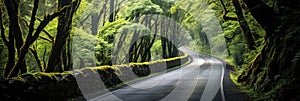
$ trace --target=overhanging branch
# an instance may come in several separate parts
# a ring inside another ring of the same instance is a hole
[[[44,37],[40,39],[43,39],[52,43],[54,41],[54,37],[47,31],[43,29],[43,32],[46,34],[49,39],[48,39]],[[21,20],[24,22],[27,27],[30,27],[28,21],[26,19],[22,18]],[[43,21],[41,19],[37,18],[38,20]],[[35,28],[34,30],[36,30]],[[40,35],[40,37],[41,37],[41,36]]]
[[[41,22],[39,26],[37,28],[32,38],[27,41],[26,42],[25,44],[29,45],[33,43],[39,36],[40,34],[49,22],[53,20],[55,18],[62,14],[68,7],[71,7],[69,6],[65,6],[65,7],[61,9],[61,10],[54,13],[53,14],[44,16],[44,18]]]

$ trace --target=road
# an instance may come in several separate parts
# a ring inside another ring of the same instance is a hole
[[[185,100],[194,101],[225,101],[225,96],[223,88],[223,80],[225,68],[222,63],[222,62],[214,58],[196,53],[189,50],[183,47],[179,49],[187,53],[188,53],[192,61],[191,63],[182,67],[182,68],[160,74],[146,79],[135,82],[126,86],[105,94],[87,100],[90,101],[154,101],[160,100],[165,101],[187,101]]]

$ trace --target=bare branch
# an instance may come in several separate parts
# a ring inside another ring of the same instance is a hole
[[[23,17],[20,19],[24,22],[27,27],[29,27],[29,25],[28,21],[24,18]]]
[[[40,38],[51,43],[53,42],[53,41],[44,37],[40,36],[38,37]]]
[[[42,19],[37,17],[36,19],[41,22],[42,20]]]
[[[74,8],[72,8],[73,11],[72,12],[76,11],[80,5],[81,0],[76,0],[76,1],[74,1],[72,3],[73,6],[72,7],[74,7]],[[75,5],[75,6],[74,6]]]
[[[48,31],[44,30],[43,31],[48,37],[48,39],[49,37],[52,42],[54,41],[54,38]]]

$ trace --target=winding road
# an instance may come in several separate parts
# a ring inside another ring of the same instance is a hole
[[[224,66],[222,62],[215,58],[197,53],[189,50],[183,47],[178,48],[184,52],[188,53],[191,59],[191,63],[188,64],[178,69],[168,72],[163,73],[132,83],[108,93],[89,99],[89,101],[155,101],[159,100],[166,101],[188,101],[186,100],[193,101],[225,101],[226,97],[224,93],[223,80],[226,68]]]

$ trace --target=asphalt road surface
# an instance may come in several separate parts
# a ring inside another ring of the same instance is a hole
[[[89,101],[156,101],[158,100],[167,101],[224,101],[229,99],[224,94],[223,80],[226,69],[222,63],[222,62],[217,59],[204,55],[199,54],[191,51],[183,47],[179,49],[187,53],[188,53],[191,59],[191,63],[173,71],[167,72],[142,80],[136,82],[120,88],[108,93],[89,99]],[[236,98],[240,100],[246,100],[242,99]]]

